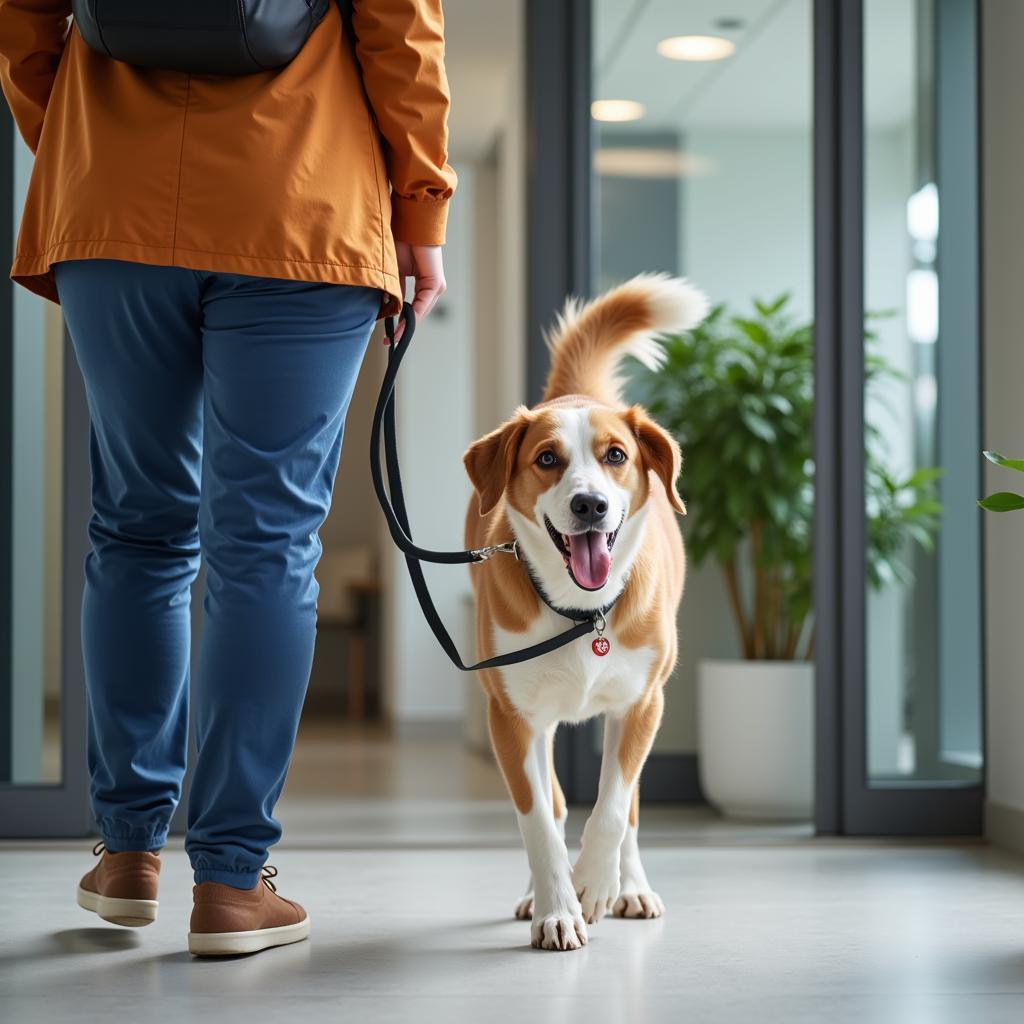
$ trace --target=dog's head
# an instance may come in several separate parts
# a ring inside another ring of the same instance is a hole
[[[480,513],[486,516],[504,496],[509,518],[525,557],[554,604],[574,608],[598,607],[617,594],[639,547],[651,486],[663,487],[673,508],[686,514],[676,486],[681,464],[678,443],[639,406],[622,409],[570,398],[554,400],[532,411],[521,406],[507,423],[471,445],[463,460],[479,499]]]

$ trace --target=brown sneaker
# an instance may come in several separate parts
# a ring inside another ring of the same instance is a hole
[[[110,852],[101,840],[93,849],[94,855],[100,856],[99,863],[80,880],[77,892],[78,905],[97,914],[102,920],[128,927],[142,927],[156,920],[158,908],[158,888],[161,860],[157,853],[142,851]]]
[[[254,889],[245,890],[214,882],[204,882],[194,886],[194,904],[188,941],[189,952],[198,956],[218,956],[250,953],[303,940],[310,935],[310,920],[302,906],[278,895],[272,879],[278,874],[276,868],[268,865],[263,870],[261,881]]]

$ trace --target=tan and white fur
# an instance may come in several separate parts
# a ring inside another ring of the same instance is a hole
[[[472,548],[518,540],[522,562],[503,554],[471,569],[476,600],[478,653],[482,659],[521,648],[563,631],[571,624],[541,601],[528,572],[558,608],[594,611],[617,599],[607,618],[608,655],[596,655],[589,636],[527,663],[481,672],[493,747],[517,813],[532,875],[529,889],[516,908],[516,917],[531,918],[532,945],[553,950],[577,949],[588,941],[587,929],[608,912],[621,917],[654,918],[665,911],[642,866],[637,841],[639,775],[662,717],[663,687],[677,660],[677,610],[682,594],[686,561],[675,514],[686,512],[676,489],[681,459],[677,442],[640,407],[623,405],[618,367],[628,353],[655,370],[664,358],[658,335],[693,328],[708,311],[705,295],[682,279],[643,274],[584,306],[570,301],[549,337],[552,365],[543,401],[532,409],[520,407],[504,425],[473,444],[463,459],[476,492],[467,516],[466,546]],[[604,714],[604,744],[597,801],[583,831],[581,854],[571,866],[564,838],[566,806],[552,763],[552,738],[559,723],[583,721]]]

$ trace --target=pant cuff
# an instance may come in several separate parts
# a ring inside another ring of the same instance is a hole
[[[152,826],[127,828],[121,824],[99,822],[99,830],[106,849],[112,853],[131,851],[157,851],[166,844],[169,828],[167,824]]]
[[[207,882],[214,882],[240,889],[251,890],[258,884],[261,874],[260,869],[244,870],[228,868],[204,867],[196,867],[194,871],[194,879],[196,884]]]

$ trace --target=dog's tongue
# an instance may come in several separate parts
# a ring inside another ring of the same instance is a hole
[[[574,578],[583,588],[596,589],[604,585],[609,575],[611,560],[606,533],[594,531],[569,537],[569,561]]]

